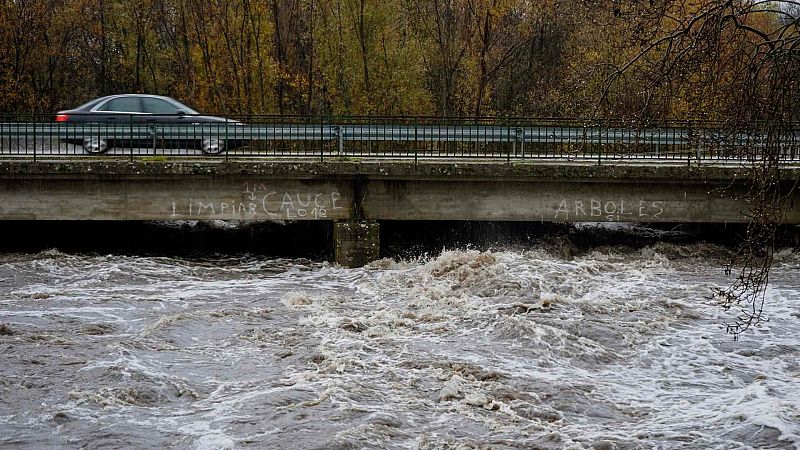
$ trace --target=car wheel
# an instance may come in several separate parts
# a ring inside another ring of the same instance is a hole
[[[201,142],[201,149],[203,153],[208,154],[212,154],[214,155],[219,154],[224,151],[225,146],[223,141],[217,138],[204,138]]]
[[[106,152],[108,149],[108,145],[106,139],[94,137],[90,138],[85,138],[83,141],[83,148],[87,153],[94,154],[100,154]]]

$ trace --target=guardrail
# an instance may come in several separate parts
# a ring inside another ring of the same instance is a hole
[[[227,122],[202,123],[204,116],[159,116],[155,118],[140,115],[118,116],[116,123],[54,122],[52,115],[30,115],[0,116],[0,155],[36,159],[56,156],[105,153],[133,157],[220,155],[225,158],[283,156],[320,158],[345,157],[444,158],[506,159],[559,158],[603,160],[636,159],[662,159],[694,161],[710,161],[751,158],[765,144],[760,136],[725,134],[718,125],[710,122],[678,121],[664,123],[657,127],[645,127],[620,121],[569,119],[513,119],[509,118],[465,119],[388,117],[358,117],[344,118],[277,116],[236,117]],[[780,145],[780,158],[789,161],[800,161],[800,132],[796,132]],[[88,116],[77,120],[91,120]]]

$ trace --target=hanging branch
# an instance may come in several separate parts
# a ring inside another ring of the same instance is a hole
[[[726,269],[727,274],[737,273],[736,279],[729,287],[713,289],[713,295],[724,310],[740,309],[734,320],[726,324],[726,330],[736,339],[743,333],[765,321],[764,305],[779,225],[785,222],[786,200],[798,185],[783,181],[781,163],[789,149],[795,148],[797,123],[800,116],[800,16],[800,1],[711,0],[700,2],[685,0],[651,1],[652,9],[631,7],[632,3],[610,0],[600,5],[629,24],[628,32],[631,39],[644,43],[637,54],[621,65],[608,64],[612,70],[605,80],[600,103],[613,104],[610,93],[624,81],[645,82],[647,87],[645,106],[660,92],[664,103],[674,102],[675,91],[691,97],[689,117],[714,117],[720,119],[719,137],[710,143],[718,153],[746,160],[749,170],[744,193],[738,197],[746,204],[749,220],[747,232]],[[660,35],[652,35],[653,29],[664,30]],[[736,196],[735,184],[727,188]],[[598,2],[588,1],[597,8]]]

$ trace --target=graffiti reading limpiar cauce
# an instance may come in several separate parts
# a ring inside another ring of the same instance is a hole
[[[199,218],[206,217],[238,219],[247,218],[263,218],[277,220],[298,220],[323,219],[327,218],[330,212],[344,209],[344,203],[339,192],[335,191],[327,192],[306,192],[270,190],[266,184],[255,184],[245,183],[237,197],[229,200],[205,200],[189,198],[185,203],[172,201],[172,216],[186,215]]]

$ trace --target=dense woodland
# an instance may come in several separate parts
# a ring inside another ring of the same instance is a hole
[[[758,45],[788,28],[792,34],[793,2],[720,1],[506,0],[61,0],[0,0],[0,111],[48,112],[75,106],[102,94],[137,92],[171,95],[204,112],[226,114],[279,114],[582,117],[596,115],[653,119],[723,117],[741,106],[744,62],[760,51]],[[713,8],[725,8],[741,24],[763,33],[742,32],[719,23],[696,23],[690,21]],[[654,43],[661,37],[688,26],[687,41]],[[668,57],[690,41],[693,48],[675,62]]]

